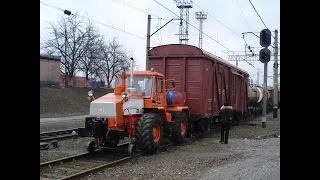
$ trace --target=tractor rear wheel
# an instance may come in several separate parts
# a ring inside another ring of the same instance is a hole
[[[156,152],[159,149],[161,140],[163,135],[163,128],[162,121],[159,115],[154,113],[145,113],[141,118],[136,128],[136,135],[138,147],[141,150],[145,153],[148,154]]]
[[[172,141],[177,144],[180,144],[184,142],[185,141],[188,128],[188,120],[186,114],[187,113],[182,112],[180,115],[180,117],[174,117],[173,119],[172,128],[172,132],[170,137],[168,138]]]

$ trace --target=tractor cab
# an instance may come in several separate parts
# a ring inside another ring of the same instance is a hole
[[[149,71],[141,71],[127,72],[119,73],[115,85],[114,94],[123,96],[121,98],[126,98],[130,96],[141,97],[144,99],[144,108],[155,108],[160,106],[167,107],[166,96],[166,92],[170,89],[166,89],[166,81],[164,75],[157,72],[156,73],[152,67]],[[176,82],[172,81],[172,87],[171,89],[175,87],[175,83]]]
[[[162,83],[164,79],[163,75],[160,74],[155,72],[154,72],[152,68],[150,71],[137,71],[133,73],[133,77],[131,79],[131,73],[127,72],[122,72],[124,73],[119,74],[115,84],[115,94],[121,94],[124,92],[127,94],[137,94],[142,96],[146,99],[150,99],[152,96],[156,94],[156,92],[153,92],[157,89],[154,87],[158,86],[159,89],[163,86]]]

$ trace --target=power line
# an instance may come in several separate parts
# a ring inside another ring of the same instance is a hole
[[[76,15],[85,19],[87,19],[101,25],[117,30],[130,35],[133,36],[134,36],[141,39],[146,40],[146,38],[142,37],[126,31],[112,26],[98,21],[91,19],[88,17],[87,17],[80,15]],[[39,2],[49,7],[51,7],[58,10],[63,11],[64,11],[63,9],[49,4],[45,3],[41,1]],[[149,41],[155,44],[160,45],[160,44],[153,41]]]
[[[141,12],[146,14],[154,16],[161,20],[165,20],[167,21],[170,19],[165,19],[156,15],[153,15],[153,14],[143,10],[132,5],[119,0],[111,0],[116,2],[118,3],[122,3],[123,5],[127,5],[126,6]],[[175,25],[179,26],[179,24],[173,22],[169,22]],[[190,33],[190,35],[196,39],[196,37],[194,35]],[[158,21],[158,26],[159,24],[160,23],[161,25],[161,22],[159,22]],[[162,42],[162,40],[160,40],[158,41]],[[162,37],[160,38],[162,39]],[[208,44],[210,44],[209,42]]]
[[[249,0],[250,3],[257,14],[264,25],[267,29],[268,29],[266,25],[257,11],[251,1],[252,0]]]
[[[113,1],[126,6],[138,11],[142,12],[142,13],[156,17],[161,20],[169,21],[169,19],[166,19],[151,13],[147,11],[141,9],[130,4],[124,2],[120,0],[111,0]],[[179,24],[172,22],[169,23],[179,26]]]
[[[264,22],[262,18],[259,13],[258,13],[256,9],[251,1],[252,0],[249,0],[250,3],[253,8],[258,16],[259,16],[260,19],[266,28],[267,29],[269,29]],[[274,38],[275,38],[273,35],[271,36]],[[277,43],[280,45],[280,42]]]
[[[204,32],[201,32],[208,37],[213,40],[220,45],[226,49],[230,52],[231,52],[236,55],[235,53],[225,46],[218,41],[213,38]],[[175,13],[157,1],[155,0],[152,1],[154,1],[158,4],[172,13],[178,17],[181,17]],[[190,23],[187,23],[194,28],[199,31],[199,29]],[[255,68],[252,64],[245,59],[242,59],[245,61],[250,65]],[[187,21],[183,19],[186,23]]]
[[[252,31],[246,18],[238,2],[238,0],[236,0],[236,2],[243,16],[250,31],[252,32]]]
[[[234,31],[218,20],[210,14],[207,12],[207,14],[219,23],[223,26],[228,29],[235,34],[241,38],[243,37],[238,33]],[[195,5],[200,9],[204,11],[206,11],[194,2],[192,3]]]
[[[168,19],[164,19],[154,14],[148,12],[144,10],[134,6],[123,1],[119,0],[111,0],[113,1],[126,6],[141,12],[146,14],[151,15],[160,19],[166,20]]]
[[[166,19],[153,14],[141,9],[134,6],[130,4],[124,2],[120,0],[111,0],[121,4],[131,8],[146,14],[151,15],[156,17],[161,21],[161,20],[165,20],[167,21],[170,19]],[[169,23],[179,26],[179,24],[172,22]],[[190,35],[196,39],[196,38],[193,34],[189,33]],[[158,21],[158,26],[159,24],[160,23],[161,25],[161,22],[159,22]],[[161,44],[162,42],[162,40],[159,40],[160,42]],[[207,42],[209,44],[212,46],[213,46],[213,45]],[[161,36],[160,34],[161,38],[162,39],[162,35]]]

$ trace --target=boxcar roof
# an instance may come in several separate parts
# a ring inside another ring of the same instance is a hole
[[[196,56],[198,55],[207,57],[207,58],[216,60],[220,62],[237,70],[247,74],[248,76],[248,72],[234,65],[223,59],[204,50],[192,45],[178,44],[169,44],[167,45],[163,45],[152,48],[149,52],[149,56],[154,56],[158,55],[171,56],[181,55],[185,56],[187,55]],[[183,55],[182,53],[179,53],[179,51],[183,51]]]
[[[149,70],[150,71],[134,71],[134,75],[139,76],[159,76],[163,77],[165,76],[157,72],[153,72]],[[126,76],[130,76],[130,72],[126,72]],[[120,72],[119,74],[121,74]]]

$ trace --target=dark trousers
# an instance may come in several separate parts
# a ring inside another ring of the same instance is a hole
[[[221,142],[225,141],[223,142],[228,143],[228,137],[229,133],[230,125],[229,123],[221,123]]]

